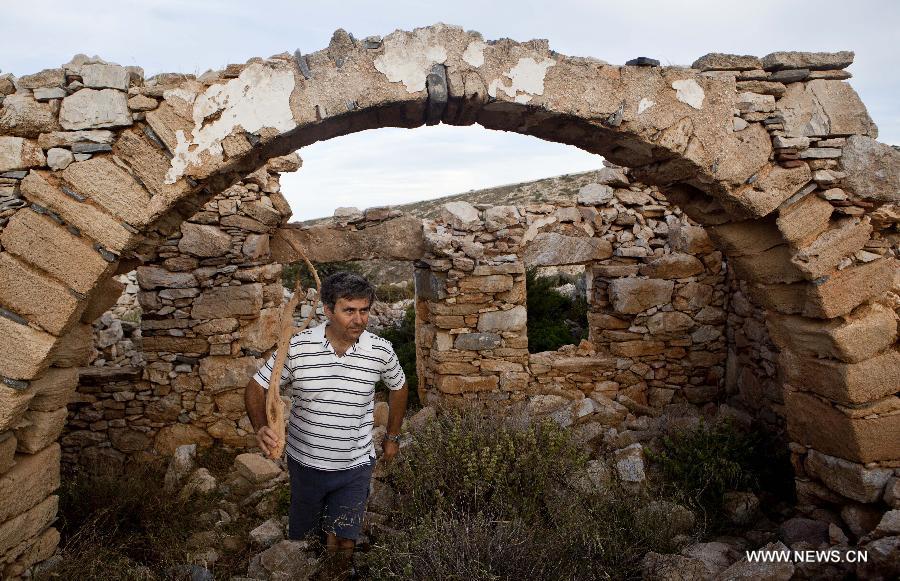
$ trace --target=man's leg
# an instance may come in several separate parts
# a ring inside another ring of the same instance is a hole
[[[325,501],[328,490],[321,481],[321,475],[316,470],[304,467],[288,456],[291,494],[289,513],[289,538],[293,540],[300,540],[311,532],[321,532],[321,521],[325,506]]]
[[[340,487],[327,495],[324,519],[324,526],[327,533],[326,546],[331,564],[331,569],[337,580],[343,575],[350,575],[353,551],[361,530],[374,462],[369,464],[349,470],[343,476]]]

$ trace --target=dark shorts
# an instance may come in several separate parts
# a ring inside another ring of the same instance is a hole
[[[289,457],[288,461],[290,477],[291,495],[289,514],[289,535],[291,539],[300,539],[311,533],[321,535],[333,533],[342,538],[356,540],[360,534],[365,507],[368,496],[372,471],[374,467],[374,459],[367,464],[352,469],[336,471],[325,471],[304,466]]]

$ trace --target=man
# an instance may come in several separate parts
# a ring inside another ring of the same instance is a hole
[[[286,447],[291,485],[291,500],[289,512],[289,537],[297,540],[310,533],[324,534],[329,560],[340,568],[349,569],[353,549],[360,530],[375,458],[372,436],[375,384],[380,378],[390,390],[387,435],[381,444],[385,461],[392,460],[399,450],[399,432],[406,409],[408,390],[404,373],[390,342],[366,331],[370,308],[375,298],[374,288],[364,277],[348,272],[340,272],[327,277],[320,290],[328,323],[293,335],[281,377],[281,386],[290,385],[292,402],[289,418]],[[245,407],[256,432],[258,445],[265,454],[276,445],[276,434],[267,425],[265,410],[266,394],[275,359],[275,353],[246,386]]]

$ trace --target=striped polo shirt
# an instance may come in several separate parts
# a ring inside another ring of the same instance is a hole
[[[291,406],[286,446],[288,456],[305,466],[328,471],[351,469],[366,463],[375,455],[372,439],[375,383],[380,379],[392,390],[400,389],[407,380],[390,342],[367,331],[339,358],[324,333],[327,325],[323,324],[294,335],[291,340],[287,359],[281,375],[281,387],[291,385]],[[253,378],[267,390],[276,357],[275,352]]]

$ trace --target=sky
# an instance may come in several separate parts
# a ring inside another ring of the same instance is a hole
[[[326,47],[335,29],[342,28],[360,38],[444,22],[481,32],[486,39],[511,38],[515,40],[548,39],[552,50],[571,56],[592,56],[616,65],[638,56],[654,57],[664,64],[687,65],[708,52],[761,55],[780,50],[824,51],[855,50],[851,82],[880,130],[879,141],[900,145],[900,49],[896,43],[900,24],[900,2],[894,0],[780,2],[771,0],[743,1],[603,0],[503,1],[343,0],[338,2],[215,0],[0,0],[0,71],[23,75],[59,66],[78,53],[97,55],[110,62],[143,67],[147,76],[162,72],[196,73],[296,49],[308,54]],[[339,206],[369,207],[398,204],[481,188],[600,168],[603,159],[574,148],[521,135],[470,127],[435,126],[410,130],[393,128],[372,130],[313,144],[299,151],[305,163],[299,172],[282,177],[282,187],[297,220],[328,216]]]

